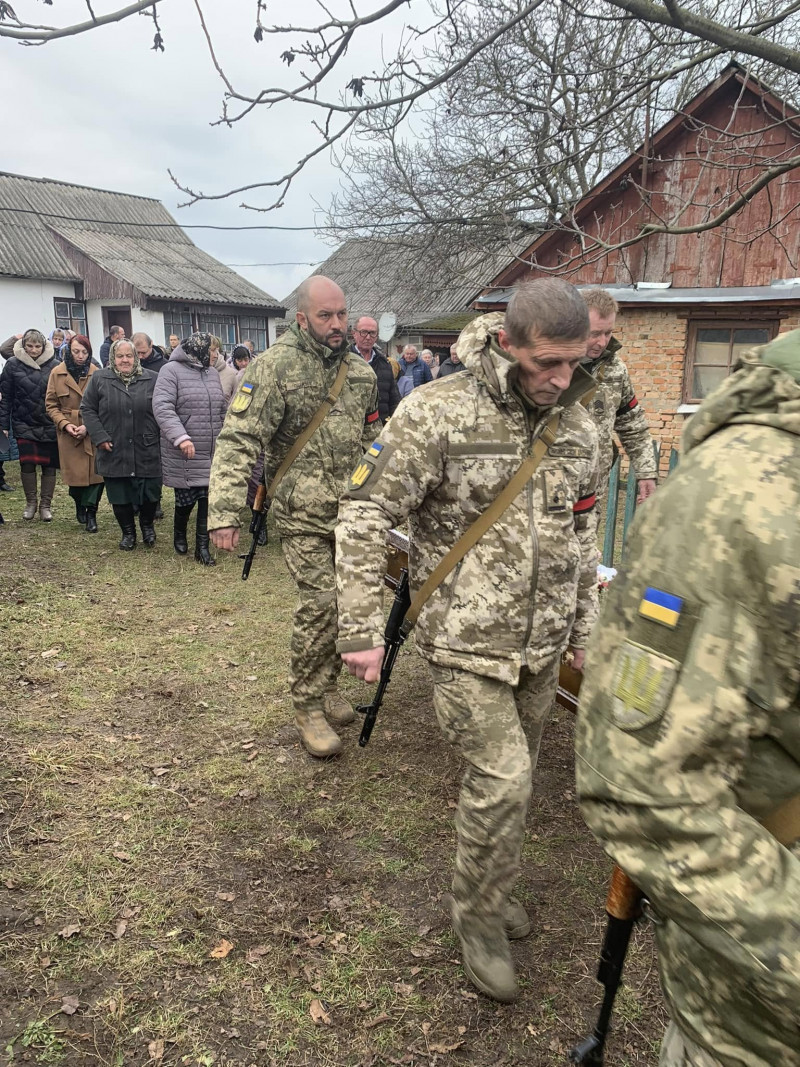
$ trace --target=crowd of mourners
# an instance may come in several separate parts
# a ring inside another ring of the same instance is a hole
[[[235,346],[228,360],[218,337],[207,333],[194,333],[182,341],[173,334],[163,349],[142,331],[127,339],[122,327],[113,326],[95,358],[89,337],[55,328],[48,336],[36,328],[14,335],[0,346],[0,459],[19,459],[25,506],[22,514],[25,521],[53,521],[52,505],[58,470],[75,504],[77,522],[89,535],[98,532],[97,508],[104,491],[121,531],[120,549],[129,551],[137,547],[137,519],[142,542],[149,547],[156,543],[155,519],[160,518],[163,486],[175,490],[174,548],[181,556],[188,553],[187,526],[195,507],[195,559],[206,566],[213,565],[207,529],[208,487],[214,445],[232,397],[254,354],[253,342]],[[0,490],[12,490],[0,461]]]
[[[173,545],[180,556],[189,553],[188,525],[195,509],[195,559],[206,567],[214,565],[207,528],[209,479],[214,447],[228,407],[256,351],[252,340],[235,346],[228,357],[218,336],[197,331],[181,341],[174,333],[162,348],[143,331],[126,338],[124,328],[112,325],[96,357],[88,336],[56,328],[47,336],[36,328],[11,336],[0,347],[0,491],[11,492],[16,488],[6,480],[3,459],[18,459],[25,502],[22,518],[50,522],[58,471],[75,505],[75,520],[89,535],[98,532],[98,507],[104,492],[121,530],[120,550],[133,551],[139,539],[149,548],[156,544],[155,520],[162,518],[161,499],[164,486],[175,490]],[[384,422],[413,388],[464,369],[453,344],[447,356],[409,344],[398,349],[396,357],[386,355],[376,346],[378,331],[376,320],[363,316],[354,324],[352,350],[370,363],[378,378],[381,417]],[[256,466],[246,504],[252,506],[262,472]]]

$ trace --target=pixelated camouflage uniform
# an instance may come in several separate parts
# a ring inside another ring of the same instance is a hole
[[[637,516],[627,564],[615,580],[589,649],[577,731],[577,778],[583,814],[609,853],[650,898],[661,922],[656,926],[662,982],[675,1026],[664,1046],[663,1064],[703,1067],[798,1067],[800,1063],[800,849],[783,848],[758,822],[800,788],[800,330],[745,355],[744,366],[707,399],[685,429],[681,464]],[[647,618],[654,592],[684,601],[666,622]]]
[[[288,567],[298,587],[299,596],[292,637],[290,686],[295,710],[310,711],[321,709],[324,693],[334,684],[341,666],[335,651],[336,607],[333,558],[338,499],[356,462],[380,425],[377,409],[377,379],[368,364],[344,350],[331,351],[295,323],[278,341],[247,368],[217,440],[210,480],[209,530],[240,525],[239,512],[245,505],[249,474],[263,449],[266,480],[275,472],[295,440],[311,420],[334,383],[342,358],[349,360],[349,370],[336,404],[282,479],[271,507]]]
[[[337,578],[339,593],[339,652],[357,651],[382,645],[384,624],[382,588],[386,531],[409,518],[411,591],[418,589],[446,552],[495,498],[522,463],[553,411],[563,411],[556,441],[529,484],[425,604],[416,627],[417,648],[432,667],[435,709],[443,731],[468,762],[457,815],[458,851],[454,889],[456,912],[496,924],[517,872],[531,782],[542,729],[553,698],[559,658],[568,641],[584,646],[596,615],[596,528],[591,511],[597,479],[597,436],[590,418],[576,400],[591,383],[580,370],[558,408],[529,410],[514,390],[517,363],[501,350],[495,338],[504,318],[496,313],[473,321],[460,335],[457,349],[468,370],[421,387],[405,399],[355,472],[342,501],[337,535]]]
[[[618,354],[622,344],[614,337],[596,360],[584,361],[582,367],[594,377],[597,384],[595,393],[585,402],[587,410],[597,426],[600,452],[600,465],[598,481],[598,499],[602,501],[606,497],[610,472],[616,457],[614,434],[618,436],[639,480],[657,479],[658,472],[655,463],[653,443],[646,419],[636,397],[626,365]]]

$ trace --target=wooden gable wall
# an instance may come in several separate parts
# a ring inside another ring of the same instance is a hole
[[[800,155],[800,124],[785,120],[758,94],[733,77],[689,116],[673,122],[657,136],[643,179],[641,161],[613,175],[580,205],[576,214],[587,237],[583,252],[575,239],[563,231],[553,231],[538,240],[523,258],[534,260],[534,267],[515,262],[494,281],[503,286],[540,273],[535,265],[554,271],[576,283],[609,285],[646,281],[671,283],[673,288],[759,286],[800,273],[800,170],[791,171],[773,180],[723,226],[697,234],[673,235],[654,234],[633,246],[608,252],[590,240],[597,236],[609,243],[620,243],[631,238],[643,224],[674,215],[678,205],[694,202],[680,217],[679,225],[690,225],[717,214],[763,172],[759,161]],[[644,203],[638,185],[649,189],[649,203]]]

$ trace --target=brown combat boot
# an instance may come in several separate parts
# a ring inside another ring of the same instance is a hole
[[[529,935],[532,927],[530,919],[524,907],[514,897],[510,897],[507,902],[503,917],[506,935],[511,940],[521,939]]]
[[[301,740],[308,753],[321,759],[339,754],[343,748],[341,740],[328,724],[322,711],[304,711],[296,710],[296,725]]]
[[[329,721],[337,725],[345,725],[354,721],[355,717],[355,713],[351,704],[335,689],[334,689],[325,694],[325,714]]]
[[[474,986],[487,996],[502,1003],[512,1003],[519,994],[507,936],[502,921],[493,923],[467,916],[457,917],[455,905],[452,912],[454,928],[460,940],[462,952],[462,962],[465,973]]]

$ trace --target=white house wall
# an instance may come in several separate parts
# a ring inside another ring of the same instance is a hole
[[[143,332],[149,335],[155,344],[163,346],[166,340],[165,334],[164,315],[162,311],[149,311],[138,308],[119,300],[93,300],[86,303],[89,336],[93,346],[99,349],[105,337],[102,315],[103,306],[127,307],[131,309],[132,332]]]
[[[54,298],[75,300],[75,291],[73,282],[7,278],[0,278],[0,341],[13,334],[22,332],[30,328],[37,328],[47,335],[55,328],[55,315]]]
[[[148,311],[133,307],[132,312],[132,332],[142,332],[147,334],[157,346],[162,346],[166,343],[164,316],[163,311]]]

